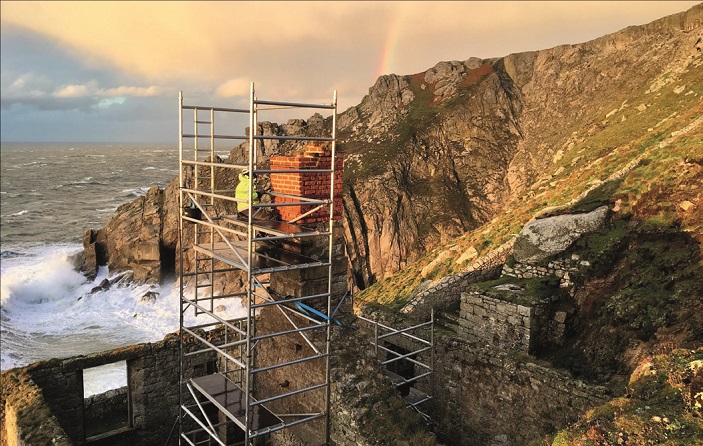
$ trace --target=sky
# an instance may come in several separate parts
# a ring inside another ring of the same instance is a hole
[[[401,75],[426,71],[440,61],[498,57],[517,52],[550,48],[561,44],[578,43],[688,9],[697,3],[688,1],[562,2],[472,2],[373,1],[255,2],[55,2],[1,1],[0,6],[0,72],[0,141],[144,142],[178,143],[178,91],[183,91],[186,104],[231,107],[248,107],[250,84],[254,81],[257,98],[297,102],[332,103],[333,91],[337,90],[339,112],[358,104],[380,75],[393,73]]]

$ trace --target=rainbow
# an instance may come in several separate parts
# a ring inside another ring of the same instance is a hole
[[[380,77],[381,75],[390,74],[393,67],[394,59],[394,55],[399,38],[405,15],[405,8],[401,7],[397,13],[391,18],[387,31],[383,48],[377,69],[376,78]]]

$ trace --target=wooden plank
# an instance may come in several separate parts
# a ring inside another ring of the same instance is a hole
[[[287,236],[294,237],[298,236],[323,235],[328,235],[329,233],[302,226],[289,223],[283,221],[263,220],[253,220],[252,224],[253,230],[276,236]],[[248,224],[248,220],[241,219],[236,215],[229,215],[221,217],[224,221],[246,228]]]

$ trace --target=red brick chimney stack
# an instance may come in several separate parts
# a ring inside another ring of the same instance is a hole
[[[330,173],[272,173],[270,177],[273,192],[285,194],[301,196],[314,199],[330,199]],[[274,156],[270,158],[270,170],[326,169],[331,169],[331,152],[324,147],[314,144],[308,144],[303,150],[302,154],[291,156]],[[342,188],[343,160],[337,151],[335,163],[334,200],[334,220],[341,220],[342,208]],[[278,208],[283,221],[290,221],[314,208],[314,205],[302,205],[300,206],[283,206]],[[327,221],[329,207],[317,211],[308,216],[296,221],[296,223],[305,224]],[[292,198],[275,197],[274,202],[279,203],[300,201]]]

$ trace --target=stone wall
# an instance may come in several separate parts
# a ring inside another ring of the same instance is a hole
[[[284,271],[278,271],[270,276],[271,289],[281,295],[297,297],[316,294],[327,293],[328,277],[328,267],[323,267],[312,268]],[[332,296],[341,297],[347,289],[347,272],[348,264],[345,256],[343,238],[343,229],[340,222],[335,222],[333,226],[332,279]],[[289,251],[326,262],[328,258],[329,242],[327,237],[308,237],[304,238],[281,241],[281,246]],[[329,228],[322,222],[315,225],[307,225],[325,233]]]
[[[401,311],[406,314],[414,314],[421,318],[428,319],[431,308],[438,310],[444,310],[458,305],[461,293],[471,284],[491,279],[500,274],[502,267],[512,252],[514,238],[479,259],[462,272],[444,277],[436,284],[427,289],[420,292],[409,301]]]
[[[508,352],[495,347],[492,342],[473,340],[453,333],[439,324],[434,331],[435,347],[434,374],[431,379],[419,380],[414,388],[435,397],[418,408],[431,417],[438,442],[456,446],[523,446],[537,441],[575,421],[585,411],[600,404],[608,399],[607,391],[601,387],[588,385],[573,378],[570,374],[536,363],[533,358],[522,352]],[[377,310],[364,315],[393,327],[402,327],[411,323],[407,317]],[[423,352],[414,359],[424,363],[431,363],[430,352]],[[391,342],[408,350],[414,348],[395,337]],[[536,319],[534,308],[530,308],[531,318]],[[373,333],[367,332],[365,336],[373,340]],[[425,371],[416,366],[415,374]]]
[[[116,389],[112,389],[100,394],[92,395],[84,400],[84,424],[86,429],[85,433],[86,437],[101,433],[110,430],[129,427],[129,390],[127,386]]]
[[[515,262],[512,267],[507,265],[503,265],[501,275],[513,277],[520,279],[538,277],[547,277],[554,276],[560,278],[560,288],[573,289],[573,273],[578,272],[580,268],[591,266],[587,260],[582,260],[578,254],[573,254],[567,258],[559,259],[548,262],[546,266],[532,265],[520,262]]]
[[[466,333],[480,341],[504,350],[528,352],[532,350],[537,324],[533,307],[521,305],[492,298],[476,292],[461,293],[460,315],[459,324],[466,329]]]
[[[368,337],[358,331],[348,331],[336,330],[333,339],[334,353],[331,371],[332,384],[331,401],[331,438],[339,446],[404,445],[418,445],[429,446],[438,444],[434,436],[430,434],[424,421],[419,414],[406,407],[404,400],[386,375],[382,371]]]
[[[546,346],[563,345],[568,331],[575,321],[576,307],[566,302],[558,300],[556,295],[530,304],[521,304],[488,296],[478,291],[462,292],[458,320],[458,331],[467,338],[508,351],[534,353]]]
[[[3,372],[3,399],[0,432],[3,446],[26,446],[53,444],[62,445],[85,444],[84,430],[91,417],[85,413],[97,402],[101,411],[111,404],[129,403],[130,422],[128,428],[108,434],[90,444],[162,446],[178,445],[178,425],[172,433],[179,406],[179,338],[173,333],[160,342],[143,344],[85,356],[39,362],[26,367]],[[390,381],[381,371],[366,338],[352,330],[336,327],[333,332],[331,404],[331,438],[339,446],[397,444],[394,442],[410,439],[409,445],[416,444],[431,445],[435,443],[418,414],[408,409]],[[83,369],[118,362],[127,361],[128,385],[125,390],[116,390],[84,400],[82,383]],[[256,392],[273,389],[279,394],[314,375],[324,383],[325,357],[286,370],[284,374],[260,374]],[[267,442],[274,446],[286,446],[310,444],[325,438],[319,422],[278,431]],[[186,378],[203,375],[214,366],[215,356],[208,353],[190,357],[186,362]],[[265,350],[268,355],[284,356],[305,343],[299,335],[278,337],[276,344]],[[324,389],[292,400],[303,411],[324,407]],[[268,317],[261,322],[279,329],[287,323],[281,318]],[[198,350],[202,345],[186,337],[186,349]],[[221,332],[214,331],[206,335],[220,343]],[[315,339],[324,341],[324,332]],[[263,355],[259,360],[267,361]]]
[[[256,367],[264,367],[305,358],[314,358],[299,363],[295,363],[258,373],[255,377],[255,399],[263,399],[303,389],[326,382],[326,356],[317,356],[302,335],[294,333],[259,340],[256,350]],[[267,408],[275,413],[315,413],[324,412],[325,408],[326,388],[310,390],[296,395],[290,395],[266,404]],[[264,307],[261,312],[256,324],[257,335],[261,335],[295,329],[278,308]],[[312,444],[323,444],[325,440],[325,420],[322,418],[285,429],[299,438],[307,439]],[[326,328],[305,331],[305,335],[323,354],[325,350]],[[303,327],[311,324],[295,314],[286,313],[297,325]]]
[[[425,409],[435,422],[435,430],[438,434],[438,441],[456,446],[499,446],[524,445],[539,440],[578,419],[579,415],[591,408],[601,404],[608,399],[607,391],[601,387],[589,386],[565,373],[527,361],[527,357],[500,351],[462,339],[438,334],[436,338],[434,390],[435,400]]]
[[[128,388],[128,409],[129,417],[127,429],[122,429],[111,436],[107,433],[102,441],[112,445],[164,445],[178,415],[179,389],[179,338],[175,333],[156,343],[147,343],[84,356],[44,361],[3,373],[3,393],[5,412],[11,415],[4,417],[2,426],[3,436],[15,436],[16,431],[23,440],[15,443],[8,439],[8,444],[30,445],[51,444],[42,440],[50,435],[62,444],[84,444],[86,427],[90,419],[83,396],[83,370],[120,361],[127,361]],[[216,359],[210,354],[201,354],[186,360],[186,377],[204,374],[207,362]],[[186,337],[186,348],[195,350],[201,345]],[[178,444],[177,430],[172,436],[169,444]],[[210,336],[219,336],[218,332],[211,332]],[[39,393],[35,398],[29,398],[33,393]]]
[[[51,412],[39,386],[32,379],[26,368],[17,368],[2,373],[2,401],[0,401],[0,444],[10,446],[52,445],[63,446],[68,446],[73,444],[60,425],[57,419]]]

